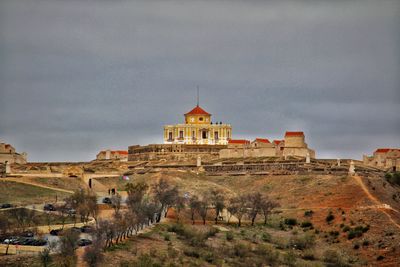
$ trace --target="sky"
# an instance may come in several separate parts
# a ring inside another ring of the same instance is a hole
[[[200,87],[200,105],[213,115],[213,120],[232,124],[233,138],[256,138],[282,139],[286,131],[305,131],[307,144],[316,151],[317,158],[348,158],[361,159],[363,154],[371,154],[377,147],[400,147],[400,1],[378,0],[321,1],[307,0],[246,1],[230,0],[201,1],[49,0],[1,0],[0,5],[0,140],[14,145],[18,152],[28,152],[28,161],[86,161],[95,159],[97,152],[106,149],[124,149],[135,144],[162,143],[163,125],[183,122],[183,115],[196,105],[196,86]]]

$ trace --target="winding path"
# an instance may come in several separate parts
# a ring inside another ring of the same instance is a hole
[[[370,206],[370,208],[374,208],[379,210],[385,214],[392,223],[400,229],[400,224],[397,223],[386,210],[391,210],[397,213],[399,213],[399,211],[395,209],[394,210],[391,206],[381,202],[374,196],[370,193],[367,187],[363,182],[360,176],[356,175],[352,176],[354,179],[359,185],[370,200],[376,204],[374,206]]]

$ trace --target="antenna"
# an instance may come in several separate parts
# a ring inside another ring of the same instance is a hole
[[[199,106],[199,87],[197,84],[197,106]]]

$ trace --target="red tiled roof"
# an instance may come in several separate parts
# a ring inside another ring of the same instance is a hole
[[[282,142],[284,142],[284,140],[274,140],[273,143],[276,143],[274,144],[278,145]]]
[[[196,106],[196,107],[184,115],[212,115],[210,114],[204,110],[199,106]]]
[[[270,141],[268,139],[256,138],[255,141],[263,143],[270,143]]]
[[[249,144],[250,142],[249,140],[239,139],[232,139],[228,140],[228,143],[231,144]]]
[[[380,148],[376,150],[375,153],[386,153],[393,150],[399,150],[400,152],[400,149],[388,148]]]
[[[296,132],[288,132],[288,130],[285,134],[285,136],[304,136],[304,132],[300,131]]]

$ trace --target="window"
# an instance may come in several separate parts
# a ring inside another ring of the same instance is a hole
[[[196,140],[194,139],[196,139],[195,132],[196,131],[192,131],[192,139]]]
[[[230,136],[230,131],[227,131],[227,137],[229,140]]]
[[[184,138],[184,132],[183,131],[179,131],[179,138],[182,139]]]
[[[207,139],[207,131],[202,131],[202,137],[203,139]]]
[[[216,131],[215,133],[214,131],[214,136],[215,140],[218,140],[219,138],[218,131]]]
[[[169,132],[168,139],[170,142],[172,139],[172,132]]]
[[[202,116],[201,118],[200,116],[199,121],[203,121],[204,120]]]

